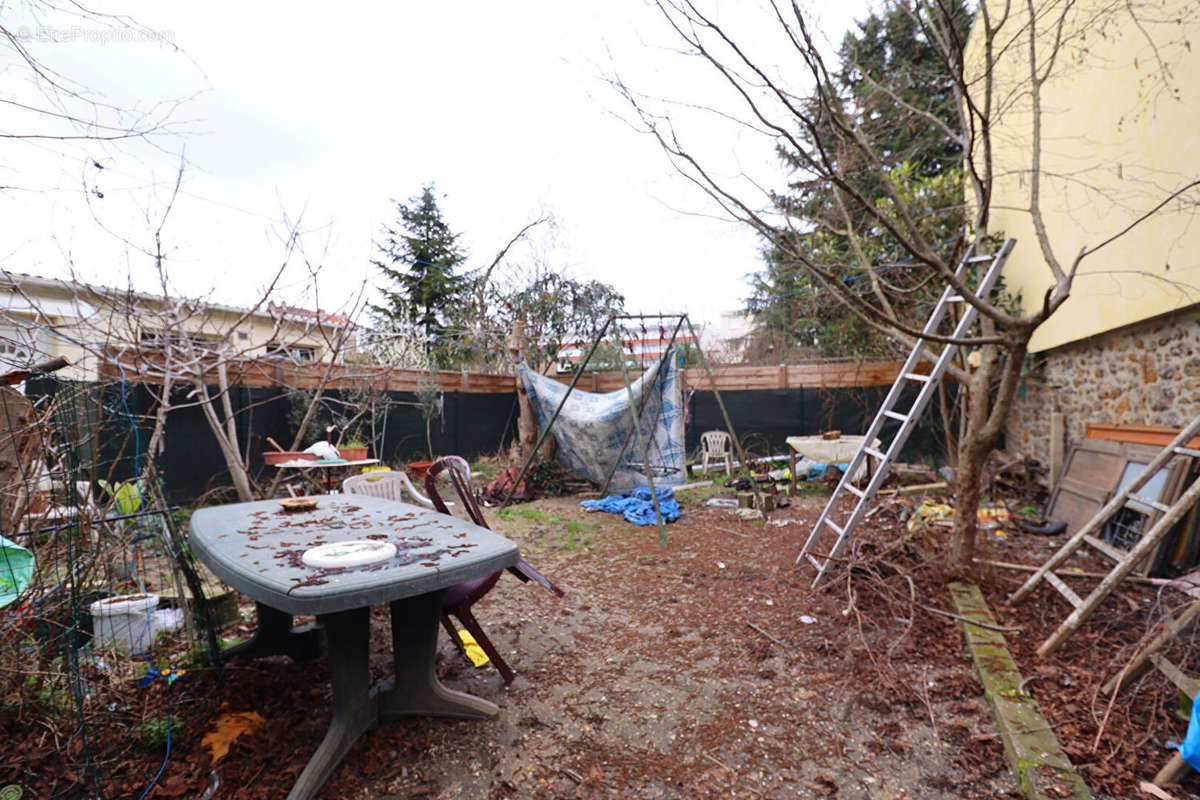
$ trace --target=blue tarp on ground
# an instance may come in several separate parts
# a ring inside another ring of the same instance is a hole
[[[655,525],[657,521],[649,487],[637,487],[630,494],[610,495],[602,499],[581,501],[580,505],[589,509],[622,514],[627,521],[637,525]],[[659,509],[665,522],[672,522],[680,517],[681,511],[672,489],[668,487],[655,489],[659,505]]]
[[[1193,704],[1192,711],[1184,742],[1178,748],[1185,761],[1194,769],[1200,771],[1200,697]]]
[[[602,484],[611,469],[617,464],[609,488],[624,493],[647,484],[643,459],[635,437],[622,455],[622,451],[633,430],[633,415],[628,392],[624,388],[610,393],[591,393],[574,388],[551,429],[558,445],[558,459],[572,470],[598,484]],[[682,485],[686,479],[682,391],[674,348],[659,373],[657,362],[631,385],[635,402],[642,406],[640,428],[649,441],[649,463],[656,485]],[[541,430],[545,429],[568,389],[564,384],[537,374],[521,364],[519,372]]]

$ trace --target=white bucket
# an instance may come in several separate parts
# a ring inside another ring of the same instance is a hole
[[[155,610],[159,602],[158,594],[137,594],[110,598],[94,602],[88,607],[93,621],[93,639],[96,646],[101,647],[115,646],[121,649],[139,651],[147,648],[161,628],[157,623]]]

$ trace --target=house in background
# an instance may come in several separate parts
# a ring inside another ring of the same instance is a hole
[[[713,363],[730,364],[743,363],[746,340],[753,330],[753,319],[746,311],[721,311],[717,322],[693,322],[704,355]],[[633,369],[640,369],[660,358],[671,339],[671,332],[675,319],[668,325],[660,323],[657,317],[647,317],[643,330],[634,332],[624,341],[627,366]],[[572,373],[587,353],[590,342],[575,341],[560,345],[556,357],[558,374]],[[686,327],[681,329],[675,340],[677,347],[686,348],[697,342]],[[593,369],[606,370],[615,368],[612,364],[603,363]]]
[[[658,361],[671,342],[671,334],[667,327],[656,325],[648,326],[640,336],[635,332],[622,342],[626,365],[629,369],[641,370]],[[556,370],[558,374],[568,374],[577,370],[591,347],[591,342],[575,341],[561,344],[556,351]],[[587,371],[605,371],[619,369],[619,364],[609,352],[590,362]],[[681,330],[674,340],[678,347],[685,347],[695,341],[691,335]]]
[[[1182,426],[1200,413],[1200,208],[1196,189],[1167,203],[1147,221],[1137,222],[1178,188],[1200,177],[1200,59],[1200,26],[1191,0],[1163,0],[1150,16],[1136,21],[1129,14],[1146,12],[1141,6],[1081,0],[1072,11],[1075,26],[1107,18],[1086,36],[1066,36],[1052,76],[1042,87],[1041,201],[1048,239],[1068,267],[1082,247],[1094,248],[1132,225],[1132,229],[1084,260],[1067,303],[1033,334],[1029,373],[1007,428],[1008,447],[1060,467],[1064,448],[1083,438],[1089,422]],[[1009,33],[994,71],[1000,105],[993,124],[996,176],[990,230],[1019,240],[1004,272],[1009,290],[1018,291],[1027,310],[1041,303],[1051,278],[1030,213],[1032,117],[1030,112],[1028,51],[1020,34]],[[1017,18],[1026,9],[1005,4]],[[1002,3],[987,0],[997,15]],[[978,38],[970,44],[978,62]]]
[[[721,311],[717,322],[703,324],[699,334],[701,344],[707,356],[715,363],[734,364],[742,363],[745,358],[747,340],[754,330],[754,320],[751,314],[743,310]]]
[[[60,377],[94,381],[100,376],[102,362],[132,351],[150,355],[170,347],[224,353],[226,357],[275,360],[298,364],[342,359],[347,353],[333,351],[338,334],[353,323],[343,316],[272,303],[253,310],[189,299],[175,298],[12,273],[0,273],[0,371],[24,368],[52,357],[66,357],[71,366],[57,373]]]

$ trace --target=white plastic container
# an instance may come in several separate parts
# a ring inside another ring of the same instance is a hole
[[[93,621],[93,639],[95,646],[103,648],[114,646],[122,650],[135,651],[145,650],[152,643],[155,636],[162,629],[159,612],[155,612],[160,596],[153,594],[137,594],[110,598],[94,602],[88,607]]]
[[[331,568],[344,568],[368,565],[392,558],[396,553],[396,546],[390,542],[374,540],[352,540],[324,544],[305,551],[302,555],[302,561],[307,567],[324,569]]]

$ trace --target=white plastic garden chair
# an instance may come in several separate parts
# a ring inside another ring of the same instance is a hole
[[[342,482],[342,488],[345,493],[363,494],[402,502],[405,500],[403,492],[407,491],[418,504],[429,509],[434,509],[434,503],[415,489],[405,472],[401,471],[374,471],[348,477]]]
[[[706,476],[709,472],[710,461],[717,461],[723,458],[727,474],[732,474],[733,469],[731,451],[731,438],[728,432],[717,430],[713,430],[702,433],[701,438],[702,460],[702,471]]]

